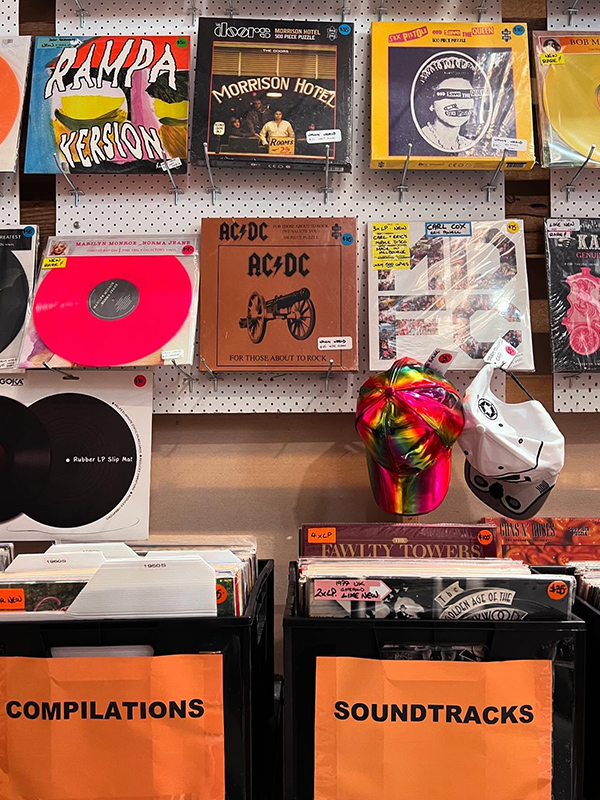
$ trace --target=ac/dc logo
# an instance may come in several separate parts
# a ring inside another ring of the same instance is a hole
[[[258,223],[254,222],[242,223],[233,222],[231,223],[223,222],[220,226],[220,230],[219,237],[221,241],[239,241],[245,239],[252,242],[257,240],[266,241],[268,237],[266,233],[267,227],[267,223]]]
[[[269,253],[260,254],[256,253],[251,254],[248,261],[248,276],[259,276],[263,275],[268,277],[276,275],[281,272],[284,276],[291,277],[295,275],[307,276],[310,270],[306,267],[309,257],[305,252],[300,255],[289,252],[284,255],[273,255]]]

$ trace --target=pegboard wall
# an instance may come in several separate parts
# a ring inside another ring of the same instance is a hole
[[[19,224],[20,220],[19,195],[19,180],[18,173],[0,173],[0,225],[7,226]],[[18,35],[19,31],[19,0],[1,0],[0,5],[0,37],[8,37]]]
[[[551,169],[551,217],[600,217],[600,167],[584,168],[578,175],[578,169]],[[554,411],[559,412],[600,412],[600,372],[586,374],[554,374],[553,379]],[[548,30],[600,31],[600,4],[595,0],[547,0]],[[591,142],[600,152],[600,129],[597,142]],[[573,184],[573,188],[568,198],[565,186]]]
[[[168,176],[73,176],[74,184],[84,193],[77,207],[63,176],[57,176],[57,235],[145,234],[158,232],[190,234],[199,232],[202,216],[349,216],[358,218],[359,276],[359,334],[361,370],[357,373],[337,373],[328,380],[321,374],[287,374],[219,373],[217,381],[195,368],[184,368],[191,380],[172,366],[155,369],[155,413],[321,412],[354,411],[358,388],[369,377],[368,364],[366,222],[390,219],[468,219],[489,220],[505,218],[504,178],[501,174],[489,203],[484,188],[493,173],[481,171],[408,172],[409,188],[401,204],[396,187],[401,183],[401,171],[374,171],[369,169],[370,125],[369,27],[381,11],[383,19],[501,21],[501,0],[459,0],[386,2],[382,0],[309,0],[304,4],[286,4],[283,15],[281,5],[273,0],[226,0],[211,2],[188,0],[57,0],[57,34],[69,34],[188,33],[193,32],[193,5],[202,16],[227,16],[232,8],[237,17],[333,21],[342,19],[355,24],[354,125],[354,165],[352,174],[331,176],[332,191],[326,205],[323,197],[324,174],[316,172],[268,172],[260,170],[214,169],[215,182],[221,190],[213,206],[207,169],[191,166],[187,175],[174,177],[183,194],[175,206]],[[470,383],[472,373],[454,373],[452,378],[461,389]],[[495,390],[503,396],[504,379],[499,375]],[[88,13],[78,13],[78,4]]]

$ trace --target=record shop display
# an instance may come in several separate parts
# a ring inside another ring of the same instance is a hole
[[[352,23],[274,21],[261,19],[213,18],[200,16],[194,114],[191,148],[194,163],[205,164],[204,143],[208,143],[210,163],[217,166],[323,170],[329,146],[331,171],[347,172],[351,170],[352,140],[352,97],[354,29]]]
[[[436,348],[453,348],[458,351],[452,368],[464,370],[481,368],[485,356],[500,336],[517,350],[511,369],[528,371],[534,369],[526,262],[524,225],[520,219],[492,221],[370,222],[369,263],[369,325],[370,369],[385,369],[402,355],[425,362]]]
[[[532,574],[528,566],[519,562],[488,559],[474,561],[446,559],[381,559],[309,558],[298,560],[299,589],[305,615],[313,617],[349,617],[363,619],[414,619],[519,621],[524,620],[565,620],[570,618],[575,592],[575,579],[569,575]]]
[[[0,370],[14,369],[18,364],[26,316],[34,284],[38,244],[38,226],[28,225],[0,229]]]
[[[576,33],[563,31],[533,32],[533,51],[538,97],[538,121],[541,143],[541,162],[543,167],[573,167],[581,165],[588,158],[591,148],[596,145],[586,166],[600,168],[600,143],[597,138],[600,124],[600,108],[598,104],[598,90],[600,66],[600,33],[584,30]]]
[[[74,173],[165,174],[167,159],[172,173],[186,172],[189,106],[190,36],[140,36],[68,36],[36,37],[35,41],[25,167],[25,173]]]
[[[358,369],[356,220],[349,218],[289,218],[247,219],[203,218],[201,234],[200,350],[200,356],[213,371],[269,371],[328,372],[330,365],[333,372],[352,371]]]
[[[196,333],[199,279],[199,258],[197,237],[138,237],[51,237],[47,243],[24,336],[20,363],[23,368],[91,366],[102,367],[193,363]]]
[[[453,22],[373,22],[372,27],[372,102],[371,167],[377,169],[403,168],[411,144],[410,169],[494,169],[506,154],[506,169],[531,169],[534,164],[534,149],[527,35],[527,28],[524,24]]]
[[[0,496],[0,538],[11,540],[52,540],[143,539],[148,537],[152,400],[152,373],[81,371],[76,380],[65,380],[57,372],[31,371],[0,382],[0,480],[3,490]]]
[[[31,45],[31,37],[27,36],[10,37],[0,38],[0,105],[2,112],[0,119],[0,172],[15,172],[18,168],[18,152],[28,69]]]
[[[550,566],[555,565],[563,567],[572,562],[600,560],[600,518],[542,517],[535,517],[525,520],[516,520],[503,518],[484,518],[484,524],[496,526],[499,554],[503,558],[519,560],[534,566]]]
[[[600,219],[569,219],[555,218],[545,220],[546,248],[552,364],[552,371],[556,373],[583,372],[600,372]]]

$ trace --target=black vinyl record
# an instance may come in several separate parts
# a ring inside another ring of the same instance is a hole
[[[0,354],[12,343],[24,325],[29,293],[29,287],[26,275],[19,261],[12,250],[7,247],[0,247]]]
[[[106,516],[117,507],[130,489],[136,474],[138,457],[135,439],[128,424],[118,411],[100,399],[83,394],[65,393],[42,398],[28,408],[37,418],[45,430],[48,437],[51,460],[48,478],[43,491],[31,497],[21,510],[38,523],[59,528],[73,528],[88,525]]]
[[[34,413],[21,403],[9,397],[0,396],[0,523],[9,520],[21,513],[25,505],[40,494],[46,486],[50,470],[50,450],[48,437],[44,427]]]

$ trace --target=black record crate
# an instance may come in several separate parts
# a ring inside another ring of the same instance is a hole
[[[0,621],[0,656],[51,657],[51,647],[84,647],[150,645],[157,656],[206,652],[223,652],[225,755],[225,783],[227,800],[264,800],[271,795],[271,776],[274,766],[270,760],[269,740],[273,739],[274,677],[273,619],[274,599],[273,561],[260,561],[258,578],[249,597],[245,614],[237,617],[173,617],[132,619],[20,621]]]
[[[586,666],[586,708],[585,731],[584,772],[583,778],[584,788],[584,797],[588,800],[595,800],[600,794],[600,769],[597,748],[599,734],[597,724],[600,713],[600,683],[598,679],[598,674],[600,659],[600,612],[593,605],[577,597],[575,604],[575,613],[587,623]]]
[[[284,716],[285,800],[313,800],[314,770],[315,676],[317,658],[326,656],[370,658],[378,659],[398,645],[435,649],[484,647],[486,662],[530,659],[551,659],[554,665],[552,800],[581,800],[584,721],[586,623],[578,618],[562,621],[475,621],[326,618],[309,618],[300,614],[296,564],[290,566],[288,595],[284,618]]]

